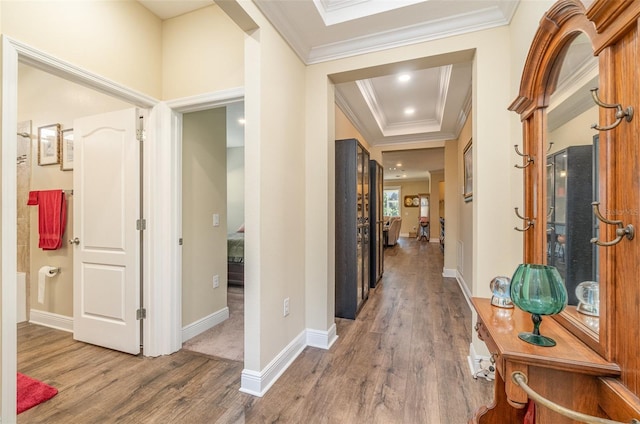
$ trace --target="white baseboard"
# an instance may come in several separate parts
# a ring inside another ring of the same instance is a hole
[[[457,272],[455,269],[451,269],[443,268],[442,276],[444,277],[451,278],[456,278],[457,276]]]
[[[209,329],[223,322],[229,318],[229,308],[225,307],[218,311],[182,328],[182,341],[183,343]]]
[[[40,310],[31,309],[29,322],[35,324],[44,326],[60,330],[69,332],[73,332],[73,319],[74,318]]]
[[[471,301],[471,293],[469,288],[460,272],[456,271],[456,279],[468,305],[471,310],[474,310],[474,308]]]
[[[335,342],[338,338],[336,331],[336,327],[335,322],[328,331],[323,331],[308,329],[306,331],[306,345],[309,346],[320,348],[328,350]]]
[[[240,391],[255,396],[262,397],[306,347],[306,330],[303,331],[284,349],[261,371],[256,371],[244,369],[241,375],[241,386]]]

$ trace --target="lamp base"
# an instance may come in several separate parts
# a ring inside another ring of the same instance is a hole
[[[521,340],[534,345],[545,347],[552,347],[556,345],[556,341],[551,338],[530,332],[521,332],[518,336]]]

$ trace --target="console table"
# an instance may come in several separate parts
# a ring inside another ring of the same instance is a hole
[[[540,329],[541,334],[551,337],[558,343],[555,347],[541,347],[524,342],[518,338],[518,332],[531,331],[532,327],[531,315],[516,308],[510,309],[500,308],[492,306],[488,298],[473,298],[472,302],[479,317],[476,326],[479,338],[485,342],[495,363],[496,371],[494,402],[490,405],[480,407],[469,422],[474,423],[522,423],[529,396],[510,378],[513,372],[519,371],[527,377],[529,386],[538,393],[556,403],[571,409],[592,415],[601,416],[598,406],[598,399],[601,382],[600,377],[615,377],[620,375],[620,369],[617,364],[606,361],[594,351],[577,339],[550,317],[544,317]],[[574,422],[544,407],[536,407],[536,423],[572,423]]]

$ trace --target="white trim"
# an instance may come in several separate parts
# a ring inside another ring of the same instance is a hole
[[[260,372],[244,369],[241,376],[241,387],[239,391],[256,396],[262,397],[285,371],[302,352],[306,346],[305,344],[306,338],[306,329],[296,337]]]
[[[451,269],[443,268],[443,271],[442,276],[448,278],[456,278],[457,276],[457,272],[455,269]]]
[[[73,319],[74,318],[45,311],[31,309],[29,323],[43,326],[73,333]]]
[[[184,327],[182,331],[182,341],[183,343],[192,338],[227,320],[229,317],[229,307],[225,307],[217,311]]]
[[[307,329],[306,332],[306,345],[309,346],[320,348],[327,350],[337,341],[338,337],[336,333],[336,327],[335,323],[326,331]]]
[[[469,307],[473,312],[475,309],[472,304],[471,299],[471,294],[470,290],[465,281],[463,277],[458,270],[457,272],[456,270],[456,277],[455,277],[462,292]]]
[[[181,196],[180,191],[181,177],[181,149],[176,141],[181,128],[180,119],[165,103],[160,103],[151,111],[148,128],[148,138],[155,142],[145,144],[144,203],[144,211],[148,224],[145,241],[144,271],[145,305],[147,309],[147,318],[144,322],[143,342],[145,356],[156,356],[174,353],[182,347],[182,327],[181,248],[179,241],[181,234]]]
[[[1,182],[2,210],[1,214],[2,236],[2,252],[1,256],[2,278],[2,353],[1,406],[0,417],[2,422],[9,423],[16,422],[17,360],[17,293],[16,289],[17,281],[17,226],[17,207],[16,203],[17,189],[16,147],[17,107],[18,53],[7,38],[3,35],[2,62],[2,150]]]
[[[177,112],[184,113],[201,111],[223,106],[236,102],[240,102],[244,100],[244,87],[238,87],[234,88],[228,89],[218,91],[170,100],[166,102],[167,106]]]

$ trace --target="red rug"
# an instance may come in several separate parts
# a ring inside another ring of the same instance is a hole
[[[20,373],[17,373],[17,412],[18,414],[52,398],[58,393],[57,389],[42,382],[29,377]]]

